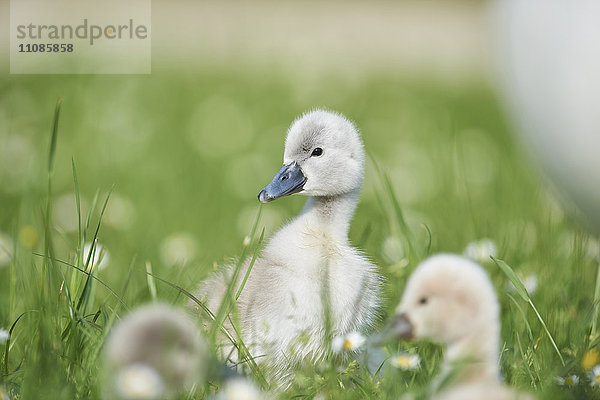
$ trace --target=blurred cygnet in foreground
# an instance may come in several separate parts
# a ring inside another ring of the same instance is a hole
[[[496,61],[501,91],[509,111],[525,141],[537,157],[545,171],[574,201],[586,216],[591,227],[600,233],[600,2],[595,0],[554,1],[539,0],[496,0],[492,9],[497,44]]]
[[[502,384],[499,366],[499,338],[500,334],[499,307],[495,291],[487,274],[481,266],[463,257],[447,254],[441,254],[429,258],[419,265],[407,283],[401,302],[389,327],[396,337],[406,339],[426,339],[446,345],[445,356],[440,375],[433,385],[433,400],[490,400],[531,399],[531,396],[514,391]]]
[[[200,335],[200,331],[185,312],[165,304],[152,304],[136,309],[116,324],[110,333],[104,349],[105,375],[104,399],[167,399],[186,393],[195,387],[204,385],[208,365],[211,359],[207,346]]]

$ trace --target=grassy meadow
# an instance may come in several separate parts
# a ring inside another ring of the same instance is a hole
[[[187,296],[147,272],[191,292],[214,269],[240,255],[260,206],[255,196],[281,166],[286,129],[298,114],[318,106],[342,112],[357,123],[369,155],[361,198],[350,232],[352,242],[364,249],[386,278],[382,323],[399,301],[405,281],[419,261],[437,252],[463,253],[469,244],[489,238],[496,246],[495,256],[509,265],[520,278],[537,277],[537,287],[528,297],[510,287],[510,273],[485,256],[482,260],[495,285],[502,308],[502,370],[506,382],[549,399],[600,398],[600,388],[591,385],[588,373],[600,361],[592,349],[598,349],[598,315],[594,311],[599,244],[574,217],[570,207],[541,176],[516,139],[491,87],[476,78],[452,83],[382,71],[353,76],[330,74],[293,76],[281,69],[207,68],[196,70],[163,70],[148,76],[3,76],[0,82],[0,328],[10,332],[10,338],[0,342],[0,385],[11,399],[98,399],[101,395],[103,342],[113,323],[136,306],[157,300],[185,307]],[[327,364],[299,371],[294,386],[282,398],[312,398],[319,394],[331,399],[398,398],[405,392],[420,393],[436,373],[443,350],[431,343],[391,343],[386,350],[416,352],[421,358],[420,368],[412,371],[385,367],[375,380],[361,366]],[[305,197],[293,196],[262,206],[258,232],[264,227],[266,237],[301,209]],[[72,266],[86,270],[91,264],[82,247],[97,238],[95,280]],[[214,382],[184,398],[205,398],[220,385]],[[579,376],[576,385],[558,385],[556,377]],[[52,140],[57,99],[62,99],[54,145]],[[256,234],[249,249],[256,249]]]

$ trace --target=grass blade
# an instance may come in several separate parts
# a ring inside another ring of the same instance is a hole
[[[524,285],[511,267],[507,265],[504,261],[491,257],[491,258],[496,264],[503,272],[514,286],[517,294],[525,301],[529,301],[530,297]]]
[[[109,200],[111,195],[114,188],[114,184],[109,191],[106,197],[101,210],[95,232],[91,242],[91,246],[87,257],[86,266],[86,270],[88,270],[89,264],[96,250],[97,237],[100,229],[102,220]],[[88,275],[83,289],[78,302],[77,307],[80,313],[85,313],[85,309],[88,303],[91,290],[92,278],[94,272],[93,268],[89,268],[90,275]],[[98,260],[98,264],[99,262],[102,260]]]
[[[401,206],[399,202],[388,174],[380,168],[378,164],[373,157],[370,157],[375,167],[378,175],[390,200],[398,226],[407,244],[409,254],[408,254],[410,263],[414,265],[417,261],[417,252],[414,243],[414,237],[407,223]]]
[[[53,121],[48,158],[47,173],[48,173],[47,184],[47,191],[46,208],[44,218],[44,254],[45,256],[43,261],[41,279],[41,289],[42,297],[45,293],[46,285],[50,286],[50,278],[47,271],[48,262],[51,262],[52,245],[51,236],[51,221],[52,189],[52,180],[54,161],[55,156],[58,132],[58,127],[60,112],[63,99],[59,98],[56,104]]]
[[[157,301],[157,291],[152,272],[152,267],[150,261],[146,261],[145,266],[146,264],[147,280],[149,291],[153,301]]]
[[[49,152],[48,165],[48,173],[51,174],[53,170],[57,139],[58,131],[58,127],[60,112],[63,100],[62,98],[59,98],[56,104],[55,109],[53,121],[52,132]]]
[[[491,257],[491,258],[499,267],[513,284],[515,287],[517,293],[524,300],[529,303],[541,324],[549,339],[563,366],[565,366],[565,361],[556,343],[545,322],[539,313],[535,305],[531,299],[524,285],[511,267],[507,265],[504,261]]]
[[[82,238],[81,212],[80,193],[78,181],[77,172],[74,160],[72,157],[72,170],[74,185],[75,198],[76,202],[78,221],[78,237],[77,254],[79,255],[80,253]]]
[[[526,326],[529,339],[532,343],[534,340],[532,330],[528,321],[525,313],[523,309],[518,303],[514,297],[509,294],[507,294],[507,295],[516,307],[520,314]]]
[[[248,268],[241,284],[236,294],[235,300],[237,301],[239,298],[250,274],[262,246],[262,245],[264,238],[265,229],[263,228],[259,239],[252,258]]]
[[[215,320],[211,327],[209,335],[213,339],[220,327],[224,322],[231,309],[235,304],[235,299],[233,296],[235,286],[238,281],[239,274],[246,258],[249,246],[244,246],[241,254],[234,268],[232,276],[228,284],[222,301],[217,312]],[[249,236],[252,241],[254,237],[261,217],[262,210],[262,206],[260,206]]]
[[[216,316],[201,300],[196,297],[191,293],[182,287],[178,285],[172,283],[153,274],[152,273],[152,277],[161,282],[166,284],[171,287],[177,290],[183,294],[191,300],[202,309],[211,320],[214,321],[216,320]],[[236,341],[233,337],[225,328],[221,326],[221,331],[231,342],[238,349],[238,345]]]
[[[70,267],[84,274],[90,278],[95,280],[103,286],[127,309],[128,309],[127,305],[119,295],[111,288],[101,280],[92,274],[86,271],[85,270],[74,265],[59,259],[53,258],[53,260],[59,263]],[[36,256],[44,257],[44,255],[39,253],[33,252],[32,254]]]
[[[13,332],[16,325],[19,321],[27,312],[23,312],[25,313],[20,314],[18,318],[14,321],[9,330],[9,336],[7,340],[6,339],[5,349],[5,353],[4,355],[2,368],[1,370],[3,375],[6,376],[8,375],[8,360],[10,344],[12,337]]]
[[[563,366],[565,366],[565,362],[563,357],[558,348],[558,347],[545,322],[539,313],[536,307],[532,301],[533,300],[529,299],[529,303],[535,313],[543,328],[550,340],[554,349],[559,357]]]
[[[409,227],[404,216],[402,209],[396,195],[389,176],[387,173],[383,173],[383,177],[386,189],[391,200],[396,216],[397,221],[399,222],[399,226],[402,232],[406,239],[409,249],[409,253],[410,259],[413,264],[416,263],[417,258],[416,253],[413,242],[414,239]]]

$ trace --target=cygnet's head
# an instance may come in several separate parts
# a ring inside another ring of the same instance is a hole
[[[184,392],[196,384],[204,382],[207,367],[211,359],[207,345],[200,335],[200,331],[185,312],[167,304],[153,304],[136,309],[119,322],[111,331],[104,349],[106,389],[111,398],[133,398],[138,388],[137,382],[145,388],[144,393],[152,394],[156,397],[167,398]]]
[[[359,189],[362,181],[364,162],[364,152],[362,142],[354,124],[340,114],[322,110],[314,110],[303,115],[294,121],[288,131],[285,145],[284,162],[283,166],[268,185],[260,191],[258,198],[263,204],[278,198],[296,193],[312,196],[336,196]]]
[[[392,326],[397,336],[404,338],[428,339],[443,344],[450,345],[463,339],[477,334],[498,336],[499,307],[493,286],[485,270],[478,264],[459,256],[447,254],[440,254],[429,258],[419,265],[407,283],[402,299],[397,309]]]

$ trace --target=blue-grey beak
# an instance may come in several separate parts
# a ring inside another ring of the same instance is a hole
[[[278,198],[293,194],[302,191],[307,179],[302,172],[298,164],[295,161],[289,164],[282,166],[270,183],[259,192],[258,198],[261,203],[266,203],[274,200]]]
[[[398,339],[411,340],[414,336],[413,327],[406,314],[392,316],[391,320],[383,329],[379,334],[372,336],[371,341],[374,346],[382,346],[392,340]]]

